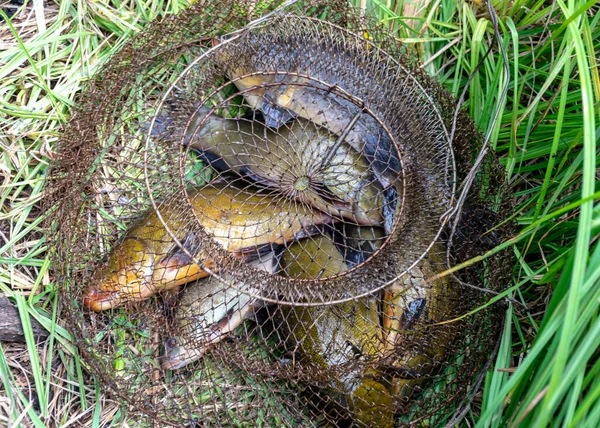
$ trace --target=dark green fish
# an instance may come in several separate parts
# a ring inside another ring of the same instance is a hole
[[[275,132],[258,122],[244,119],[227,119],[214,115],[207,116],[208,109],[200,108],[190,119],[185,132],[184,143],[201,152],[209,163],[218,170],[235,172],[264,187],[276,189],[287,197],[312,206],[330,215],[362,225],[377,226],[384,225],[384,215],[386,211],[384,190],[373,174],[365,158],[346,143],[337,144],[338,138],[323,128],[303,119],[292,121]],[[178,129],[170,129],[176,137],[184,132]]]
[[[262,111],[268,126],[276,129],[295,117],[303,118],[322,126],[339,136],[346,134],[344,141],[365,155],[381,183],[387,188],[392,185],[396,185],[401,173],[400,157],[388,134],[372,116],[361,112],[361,107],[347,100],[331,95],[331,87],[336,86],[351,94],[377,93],[377,76],[354,64],[350,55],[340,51],[341,47],[327,44],[310,37],[287,36],[272,32],[267,27],[257,31],[249,31],[233,43],[228,43],[216,51],[214,59],[236,86],[253,109]],[[301,74],[309,76],[320,81],[311,80]],[[356,115],[357,121],[350,127]],[[277,72],[268,74],[260,72]]]

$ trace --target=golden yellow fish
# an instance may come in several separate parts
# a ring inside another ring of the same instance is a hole
[[[272,244],[280,244],[317,233],[320,225],[331,222],[331,218],[325,214],[284,199],[251,191],[238,189],[222,184],[216,184],[189,191],[189,196],[194,212],[205,231],[234,256],[247,258],[258,254],[265,249],[270,252]],[[125,302],[145,300],[160,290],[167,290],[208,275],[204,269],[187,256],[184,250],[173,241],[154,211],[150,211],[127,231],[122,241],[109,252],[107,265],[95,274],[95,282],[84,291],[84,306],[95,311],[105,310]],[[197,234],[193,232],[197,223],[191,212],[186,211],[187,203],[180,197],[173,197],[160,204],[159,210],[169,228],[189,252],[200,260],[209,269],[218,269],[212,256],[205,252]]]
[[[445,269],[445,253],[441,244],[436,244],[424,258],[406,275],[385,289],[381,301],[378,295],[342,304],[319,307],[293,307],[285,310],[286,322],[290,329],[291,349],[300,349],[299,361],[331,368],[360,359],[374,364],[365,366],[362,372],[355,371],[333,386],[333,390],[342,391],[357,421],[364,426],[394,427],[394,403],[397,397],[411,395],[417,386],[442,362],[451,340],[450,327],[437,327],[427,330],[426,325],[448,319],[455,301],[454,285],[446,277],[433,281],[428,279]],[[295,278],[315,278],[334,275],[348,268],[339,261],[344,259],[336,247],[327,237],[319,236],[295,242],[283,253],[280,268]],[[367,231],[351,233],[356,238],[373,238],[374,243],[383,239],[381,231]],[[408,349],[404,348],[407,336],[412,339],[416,338],[421,346]]]
[[[337,367],[361,360],[376,360],[384,355],[385,348],[378,310],[378,297],[370,296],[359,300],[331,306],[313,307],[295,307],[283,308],[285,318],[290,330],[288,340],[290,348],[300,350],[294,358],[301,363],[315,365],[335,371]],[[367,368],[363,371],[352,373],[331,385],[333,391],[343,392],[343,400],[348,403],[351,413],[362,426],[394,427],[394,415],[393,398],[382,373],[374,368]],[[348,269],[331,238],[320,236],[293,243],[283,254],[281,260],[281,267],[288,275],[298,279],[310,279],[334,275]]]

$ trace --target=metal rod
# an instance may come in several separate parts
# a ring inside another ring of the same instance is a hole
[[[332,160],[333,156],[345,139],[350,131],[356,123],[363,111],[359,111],[353,118],[350,122],[346,127],[344,131],[337,140],[335,144],[330,148],[325,156],[320,163],[320,168],[321,168]]]

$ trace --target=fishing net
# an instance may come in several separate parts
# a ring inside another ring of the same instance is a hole
[[[470,120],[455,112],[455,101],[417,66],[411,53],[377,25],[340,2],[306,2],[275,10],[276,4],[231,1],[217,4],[198,2],[182,13],[150,26],[117,54],[82,95],[59,146],[53,166],[50,204],[54,229],[53,256],[65,317],[90,371],[99,378],[103,387],[143,421],[174,425],[361,426],[398,426],[419,421],[432,425],[445,423],[467,395],[495,343],[498,310],[494,306],[475,311],[507,282],[506,255],[500,254],[452,274],[438,274],[501,243],[505,229],[495,229],[507,204],[497,163],[489,156],[474,181],[465,179],[482,142]],[[457,204],[459,191],[470,188],[466,204]]]

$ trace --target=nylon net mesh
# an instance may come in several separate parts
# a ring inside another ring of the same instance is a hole
[[[175,425],[362,426],[398,426],[411,423],[443,424],[459,406],[492,350],[498,324],[496,306],[474,311],[507,282],[507,256],[500,254],[446,276],[439,273],[498,244],[507,231],[495,228],[507,203],[497,162],[490,156],[472,184],[464,180],[482,143],[475,127],[460,113],[454,123],[455,101],[419,69],[410,52],[379,27],[342,3],[301,2],[271,15],[275,4],[197,2],[188,10],[149,27],[118,53],[86,89],[62,138],[52,170],[53,253],[65,317],[89,368],[105,389],[144,421]],[[471,185],[466,205],[457,207],[458,190]],[[452,216],[461,207],[461,217]]]

